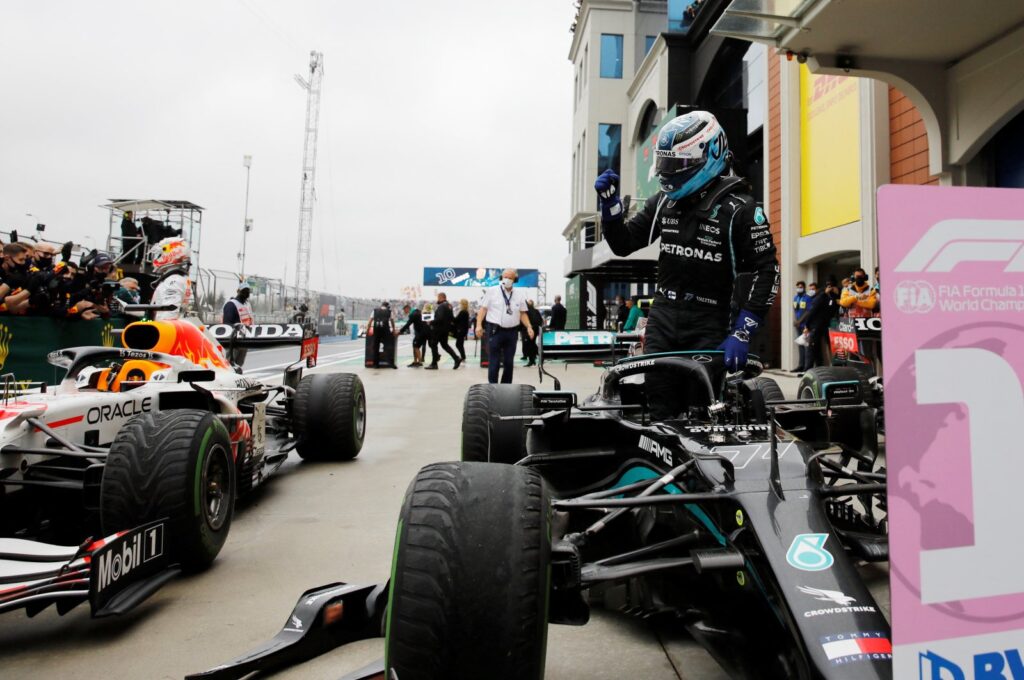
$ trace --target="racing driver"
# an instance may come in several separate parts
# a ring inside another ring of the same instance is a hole
[[[159,277],[154,283],[155,290],[151,301],[152,305],[175,305],[178,309],[171,311],[162,311],[155,314],[155,320],[170,320],[184,318],[191,301],[192,294],[191,283],[188,278],[191,254],[188,245],[185,240],[179,237],[169,237],[160,241],[152,247],[151,254],[154,271]]]
[[[746,365],[750,340],[760,328],[778,292],[779,272],[775,248],[763,208],[749,195],[749,185],[732,171],[726,134],[712,113],[693,111],[667,122],[658,134],[655,156],[660,189],[627,221],[619,195],[617,174],[607,169],[595,182],[601,210],[603,234],[615,255],[625,256],[661,239],[658,266],[657,289],[645,333],[645,353],[723,349],[727,370],[738,371]],[[645,378],[653,416],[663,418],[678,414],[678,399],[671,377],[652,373]]]

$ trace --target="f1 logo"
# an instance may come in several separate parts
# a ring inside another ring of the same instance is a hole
[[[950,272],[961,262],[1007,262],[1004,272],[1024,272],[1024,220],[989,220],[951,219],[941,221],[932,226],[928,231],[895,268],[895,272]]]

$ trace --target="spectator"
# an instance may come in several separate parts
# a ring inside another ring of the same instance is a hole
[[[3,300],[0,304],[0,312],[22,315],[28,311],[31,292],[28,287],[30,282],[30,267],[29,263],[30,249],[20,243],[15,242],[4,245],[3,250],[3,261],[0,265],[0,279],[2,283],[0,290]]]
[[[878,291],[869,284],[866,272],[861,267],[854,271],[853,281],[850,287],[844,291],[840,299],[840,306],[847,310],[847,315],[851,318],[858,318],[871,317],[878,304]]]
[[[816,295],[817,287],[813,281],[808,291],[816,291],[810,296],[811,302],[802,322],[802,331],[807,339],[808,364],[804,368],[808,370],[816,366],[827,365],[826,355],[828,351],[827,334],[833,320],[837,317],[839,310],[840,290],[834,279],[829,278],[826,282],[823,294]]]
[[[520,290],[514,288],[514,282],[518,277],[515,269],[510,268],[503,270],[500,284],[487,290],[478,310],[476,321],[476,335],[482,339],[486,323],[489,360],[488,381],[493,384],[498,382],[499,367],[501,370],[501,382],[507,384],[512,382],[517,331],[520,324],[529,326],[530,322],[526,312],[525,294]],[[532,328],[528,328],[528,336],[533,334]]]
[[[632,332],[636,331],[639,319],[645,316],[639,302],[638,296],[635,296],[630,299],[630,311],[624,326],[623,327],[623,332]]]
[[[141,263],[144,249],[142,236],[144,232],[134,223],[134,215],[132,211],[127,211],[123,214],[120,226],[122,241],[122,250],[124,262],[137,265]]]
[[[430,325],[430,346],[432,358],[432,363],[424,368],[428,370],[437,370],[439,358],[438,345],[454,360],[453,369],[458,369],[461,364],[462,360],[451,348],[448,342],[448,336],[452,328],[454,316],[451,306],[444,292],[438,292],[437,297],[437,302],[434,313],[434,317]]]
[[[290,323],[305,325],[309,322],[308,307],[305,303],[301,303],[297,311],[291,317]]]
[[[419,367],[423,366],[424,352],[427,342],[429,331],[426,324],[423,320],[420,310],[413,308],[410,304],[406,304],[402,309],[406,315],[406,321],[402,328],[394,332],[395,336],[405,332],[411,327],[413,334],[413,341],[412,345],[413,353],[413,362],[407,367]]]
[[[614,330],[619,331],[623,329],[627,320],[628,320],[629,310],[621,295],[617,295],[615,299],[616,309],[616,324]]]
[[[797,281],[795,289],[795,294],[792,301],[793,313],[793,324],[799,334],[802,329],[802,325],[801,320],[806,313],[810,302],[810,298],[806,293],[806,286],[804,281]],[[799,352],[798,366],[790,371],[796,373],[802,373],[809,367],[808,354],[808,347],[804,344],[798,344]]]
[[[467,299],[461,299],[459,302],[459,310],[455,316],[453,324],[453,328],[456,344],[456,350],[459,354],[462,362],[466,362],[466,355],[464,345],[468,333],[470,321],[469,318],[469,304]]]
[[[132,277],[124,277],[119,282],[120,286],[115,293],[115,297],[122,307],[126,305],[137,305],[141,303],[141,297],[138,280]],[[122,309],[122,315],[133,317],[141,317],[140,312],[124,312]]]
[[[551,318],[548,326],[550,330],[564,330],[566,325],[567,315],[566,308],[561,304],[561,295],[556,295],[551,310]]]

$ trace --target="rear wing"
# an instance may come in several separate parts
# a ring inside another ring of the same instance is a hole
[[[318,336],[313,330],[296,323],[286,324],[257,324],[248,326],[240,324],[216,324],[208,327],[207,332],[218,342],[225,347],[254,348],[264,348],[283,345],[301,345],[300,360],[305,359],[309,368],[315,367],[318,351]]]
[[[614,361],[629,354],[629,348],[634,343],[639,342],[640,335],[631,333],[626,334],[595,330],[549,331],[542,333],[540,346],[540,362],[555,360],[571,362],[595,362]]]

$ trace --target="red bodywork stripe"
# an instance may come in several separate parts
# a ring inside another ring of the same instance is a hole
[[[46,424],[51,428],[56,428],[75,423],[82,421],[85,417],[82,415],[48,423]],[[36,431],[40,431],[37,428]]]

